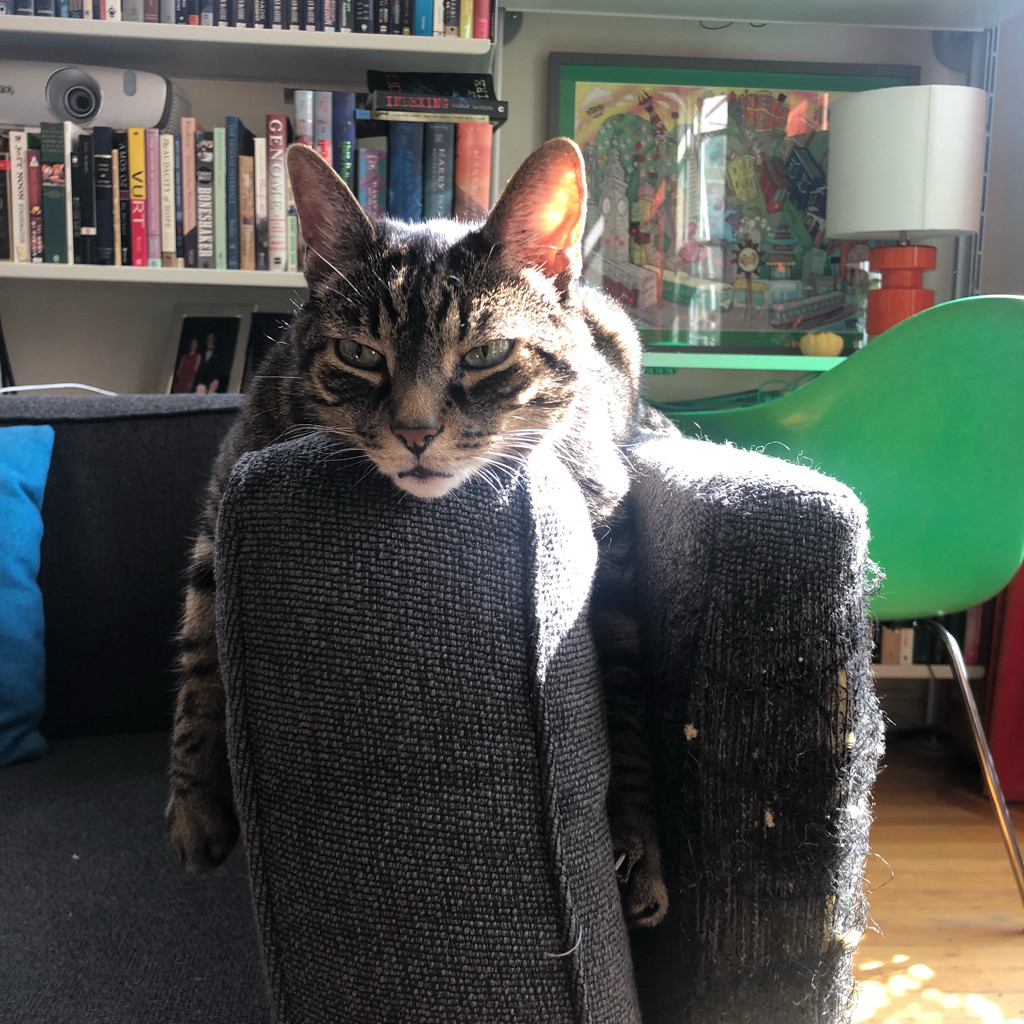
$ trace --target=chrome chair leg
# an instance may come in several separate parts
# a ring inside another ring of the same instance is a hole
[[[966,667],[957,640],[936,620],[920,620],[938,635],[946,648],[952,673],[958,684],[967,712],[975,745],[998,822],[1022,902],[1024,902],[1024,863],[1004,796],[998,778],[968,677]]]

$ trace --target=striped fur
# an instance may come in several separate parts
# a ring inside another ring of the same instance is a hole
[[[238,838],[226,760],[223,692],[218,670],[214,616],[213,536],[218,502],[230,470],[241,454],[311,430],[328,433],[341,451],[390,477],[397,487],[429,500],[473,477],[498,480],[519,469],[535,448],[552,445],[580,483],[590,509],[601,551],[594,601],[594,620],[608,692],[613,763],[609,810],[627,917],[634,923],[657,924],[667,905],[653,823],[633,603],[632,532],[628,510],[626,465],[619,444],[632,434],[639,407],[640,346],[635,330],[618,306],[578,282],[578,234],[574,223],[557,224],[536,255],[538,233],[528,231],[535,213],[554,181],[578,180],[569,216],[581,218],[585,203],[578,152],[564,141],[536,153],[513,179],[486,224],[472,227],[442,221],[419,227],[389,221],[369,222],[343,184],[312,151],[294,146],[288,155],[294,193],[307,244],[306,273],[310,289],[285,342],[273,349],[216,463],[193,552],[181,629],[180,682],[172,742],[167,822],[173,844],[187,869],[206,870],[221,862]]]

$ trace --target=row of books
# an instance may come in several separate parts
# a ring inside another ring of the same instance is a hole
[[[172,23],[193,25],[365,33],[378,33],[491,39],[493,0],[0,0],[0,14],[156,23]]]
[[[286,146],[292,139],[315,147],[352,187],[369,214],[415,221],[431,217],[481,218],[489,207],[492,125],[469,122],[370,122],[378,134],[357,138],[354,119],[338,116],[328,139],[295,132],[285,114],[267,115],[265,135],[254,136],[236,116],[227,117],[224,125],[203,131],[192,118],[183,118],[180,133],[139,128],[82,130],[68,122],[42,124],[39,129],[1,131],[0,141],[0,260],[33,263],[64,263],[284,271],[297,269],[300,241],[285,163]],[[351,93],[341,93],[336,107],[351,110]]]

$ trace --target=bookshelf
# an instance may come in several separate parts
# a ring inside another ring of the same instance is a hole
[[[255,29],[6,16],[0,34],[0,59],[55,61],[153,71],[169,77],[291,83],[301,80],[304,87],[364,81],[367,69],[383,67],[395,70],[448,71],[455,70],[488,71],[492,44],[489,40],[322,32],[290,32]]]
[[[113,266],[82,264],[28,264],[0,263],[0,280],[69,283],[124,285],[148,285],[152,284],[183,287],[252,287],[290,291],[305,289],[306,284],[303,274],[282,272],[159,267]]]

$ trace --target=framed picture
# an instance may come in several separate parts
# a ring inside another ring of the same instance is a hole
[[[218,393],[238,391],[241,383],[245,350],[239,341],[248,336],[251,308],[222,305],[188,305],[174,307],[165,372],[167,393]]]
[[[249,390],[254,375],[270,350],[283,339],[293,319],[293,313],[263,311],[258,308],[252,310],[244,361],[241,389],[244,392]]]
[[[549,64],[549,134],[572,137],[584,151],[589,203],[584,241],[584,278],[614,295],[628,307],[648,346],[727,352],[799,351],[801,337],[826,330],[842,337],[845,354],[864,343],[868,242],[830,240],[827,233],[828,122],[830,100],[846,92],[918,83],[917,67],[777,63],[552,53]]]

